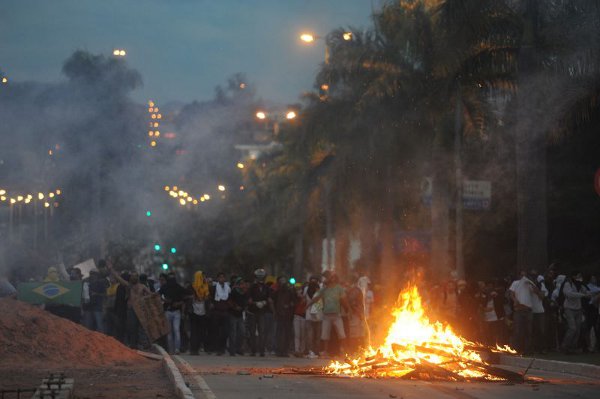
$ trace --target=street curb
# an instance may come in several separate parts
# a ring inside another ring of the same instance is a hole
[[[500,354],[498,358],[500,365],[504,365],[526,369],[532,369],[570,374],[596,379],[600,379],[600,366],[582,363],[573,363],[561,361],[549,360],[508,355]]]
[[[171,357],[163,348],[156,344],[153,344],[153,347],[162,357],[163,366],[166,372],[169,379],[173,384],[175,389],[176,396],[180,399],[195,399],[194,395],[190,389],[186,384],[184,379],[181,373],[175,363]]]

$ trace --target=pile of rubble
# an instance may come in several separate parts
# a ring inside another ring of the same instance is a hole
[[[149,361],[111,337],[89,330],[68,320],[53,315],[37,307],[12,299],[6,298],[0,300],[0,367],[18,368],[31,366],[73,368],[81,367],[122,366]]]

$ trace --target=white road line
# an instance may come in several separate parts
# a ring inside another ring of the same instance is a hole
[[[175,355],[173,358],[177,359],[179,363],[183,366],[188,374],[192,376],[200,388],[203,394],[206,399],[217,399],[216,395],[215,395],[201,375],[196,372],[190,364],[179,355]]]

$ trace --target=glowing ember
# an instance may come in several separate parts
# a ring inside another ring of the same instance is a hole
[[[353,359],[346,359],[343,363],[335,361],[325,368],[325,373],[357,377],[396,377],[422,379],[463,380],[478,380],[499,381],[523,379],[520,375],[490,366],[482,360],[479,351],[498,352],[515,352],[507,347],[487,348],[467,340],[455,334],[450,327],[439,322],[431,323],[425,313],[417,288],[413,286],[406,289],[400,293],[397,306],[393,311],[394,322],[389,329],[385,342],[377,348],[369,348],[361,355]]]

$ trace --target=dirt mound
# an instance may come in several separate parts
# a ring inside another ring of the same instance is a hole
[[[36,307],[16,300],[6,298],[0,300],[0,367],[6,366],[17,367],[36,365],[64,367],[76,367],[137,364],[149,361],[111,337],[87,329],[68,320],[53,315]]]

